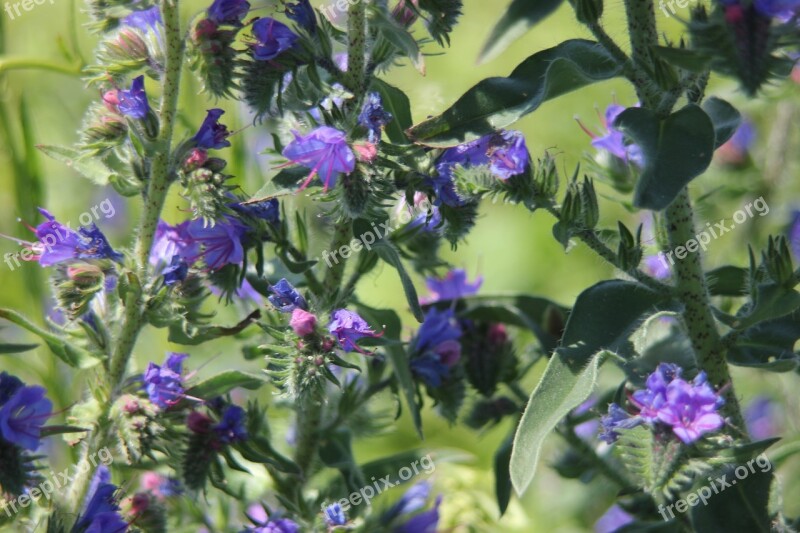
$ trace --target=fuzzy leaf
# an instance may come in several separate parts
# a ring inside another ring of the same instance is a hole
[[[384,107],[388,112],[392,114],[393,119],[386,125],[385,131],[390,141],[394,144],[402,145],[410,143],[404,131],[413,124],[410,101],[407,95],[401,90],[377,78],[373,78],[372,83],[373,88],[381,95]]]
[[[715,132],[715,148],[718,148],[727,142],[735,133],[741,124],[742,118],[738,110],[724,100],[714,97],[710,97],[703,102],[702,107],[711,119]]]
[[[764,472],[757,470],[752,474],[748,469],[748,475],[742,479],[737,479],[733,469],[727,472],[726,480],[732,485],[708,499],[706,505],[695,505],[691,511],[691,520],[694,531],[746,531],[752,533],[760,532],[767,533],[771,531],[771,519],[768,507],[773,476],[772,471]]]
[[[515,41],[526,33],[533,27],[558,9],[563,0],[513,0],[510,5],[492,31],[480,54],[478,62],[483,63],[491,60],[498,56]]]
[[[26,344],[6,343],[2,343],[0,346],[0,354],[4,355],[7,354],[23,353],[35,349],[39,344]]]
[[[228,370],[205,380],[187,390],[188,395],[204,399],[209,399],[224,395],[236,388],[244,388],[250,390],[256,390],[269,382],[264,376],[252,374],[237,370]]]
[[[116,173],[97,158],[91,157],[87,157],[77,150],[71,148],[49,145],[38,145],[37,148],[46,155],[65,164],[83,176],[89,179],[99,185],[106,185],[115,177]]]

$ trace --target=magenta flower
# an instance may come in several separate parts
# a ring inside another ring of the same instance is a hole
[[[345,132],[326,126],[322,126],[303,136],[293,131],[295,139],[287,145],[282,154],[292,162],[311,169],[311,173],[302,185],[301,190],[305,188],[317,174],[326,189],[335,186],[337,177],[342,173],[351,173],[355,168],[356,162],[355,155],[347,143]]]
[[[455,300],[474,295],[477,293],[483,282],[483,278],[479,276],[472,284],[468,282],[466,271],[462,269],[453,269],[446,274],[443,278],[427,278],[426,284],[431,294],[427,297],[421,299],[421,303],[426,304],[430,304],[442,301]]]
[[[0,433],[5,440],[31,451],[38,449],[41,443],[41,429],[52,413],[52,403],[46,397],[46,390],[40,386],[25,386],[18,389],[0,409]]]
[[[295,308],[292,312],[292,316],[290,320],[290,325],[294,332],[300,337],[304,337],[313,333],[316,326],[317,320],[315,315],[299,308]]]
[[[381,335],[372,330],[368,323],[356,313],[343,309],[339,309],[334,312],[331,321],[328,326],[328,330],[336,339],[342,349],[346,352],[357,351],[361,353],[366,353],[355,343],[360,339],[366,337],[380,337]]]

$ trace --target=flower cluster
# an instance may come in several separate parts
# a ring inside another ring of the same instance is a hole
[[[663,363],[647,378],[645,389],[635,391],[631,398],[631,403],[639,412],[632,416],[616,404],[610,404],[608,414],[602,418],[602,438],[608,442],[616,440],[617,430],[630,428],[643,423],[653,426],[657,425],[667,427],[685,444],[694,443],[704,435],[719,430],[724,424],[724,420],[718,411],[724,404],[724,400],[710,385],[704,372],[699,373],[691,382],[681,379],[682,369],[676,365]]]

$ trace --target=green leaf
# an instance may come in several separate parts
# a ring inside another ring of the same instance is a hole
[[[252,374],[237,370],[228,370],[205,380],[195,385],[186,391],[188,395],[204,399],[209,399],[224,395],[236,388],[243,388],[249,390],[256,390],[268,383],[267,379],[260,375]]]
[[[373,78],[372,83],[373,89],[377,91],[381,96],[383,103],[385,109],[392,114],[393,119],[387,124],[385,130],[388,137],[393,144],[402,145],[410,143],[404,131],[413,124],[410,101],[407,95],[401,90],[377,78]]]
[[[743,330],[760,322],[775,319],[792,313],[800,307],[800,293],[793,289],[787,289],[775,283],[761,283],[756,289],[754,301],[746,304],[738,311],[735,317],[717,313],[719,319],[737,330]]]
[[[35,349],[39,344],[24,344],[6,343],[2,343],[0,346],[0,354],[8,354],[21,353]]]
[[[746,531],[752,533],[760,532],[767,533],[771,531],[771,519],[769,509],[770,490],[773,480],[773,475],[771,471],[763,472],[757,469],[752,473],[744,466],[749,474],[742,479],[737,479],[732,468],[727,472],[726,479],[731,485],[706,500],[705,505],[697,505],[691,508],[691,520],[694,531]]]
[[[712,296],[733,296],[731,297],[743,296],[748,293],[749,271],[743,268],[732,266],[723,266],[706,273],[706,282],[708,286],[709,292]]]
[[[728,361],[732,364],[739,366],[752,367],[775,372],[785,372],[795,370],[800,362],[800,356],[794,352],[794,346],[800,338],[800,314],[795,312],[789,315],[757,324],[744,331],[739,337],[734,345],[728,351]]]
[[[393,368],[394,373],[404,397],[406,405],[410,412],[416,429],[420,437],[423,438],[421,415],[416,400],[416,387],[411,373],[408,355],[401,345],[391,344],[384,347]],[[384,329],[384,336],[393,339],[399,339],[402,325],[400,319],[394,311],[375,309],[359,303],[357,312],[372,325],[381,324]]]
[[[585,363],[591,355],[603,350],[618,351],[622,350],[628,342],[628,337],[646,317],[659,311],[670,310],[673,304],[670,297],[657,293],[639,283],[619,280],[602,281],[587,289],[579,295],[567,321],[565,331],[558,351],[570,359]]]
[[[71,367],[84,369],[93,367],[102,361],[90,352],[78,346],[72,344],[45,330],[34,324],[25,317],[15,311],[8,309],[0,309],[0,318],[5,319],[25,329],[41,338],[48,346],[54,354]]]
[[[46,426],[41,428],[41,432],[40,434],[42,438],[56,435],[72,433],[77,433],[88,432],[89,429],[74,426],[62,425],[52,425],[50,426]]]
[[[507,509],[511,499],[512,487],[510,469],[511,456],[513,445],[513,435],[501,444],[494,456],[495,491],[501,518]]]
[[[97,158],[85,156],[77,150],[71,148],[49,145],[37,145],[37,148],[46,155],[65,164],[83,176],[89,179],[99,185],[107,185],[111,179],[115,177],[116,173]]]
[[[382,238],[373,245],[373,249],[381,259],[396,269],[399,275],[406,297],[408,303],[412,313],[419,323],[423,322],[424,318],[419,302],[419,298],[413,283],[404,266],[401,258],[396,248],[391,243]]]
[[[513,0],[510,5],[492,31],[479,56],[479,64],[492,60],[499,55],[516,40],[529,31],[533,27],[558,9],[563,0]]]
[[[729,103],[721,99],[714,97],[710,97],[703,102],[702,107],[711,119],[715,130],[715,148],[718,148],[727,142],[734,134],[740,126],[742,119],[740,112]]]
[[[413,141],[429,146],[446,147],[470,141],[510,125],[525,115],[534,111],[546,101],[596,82],[619,76],[623,68],[602,46],[592,41],[576,39],[566,41],[553,48],[536,53],[521,63],[507,78],[499,77],[485,79],[470,89],[452,106],[442,114],[412,127],[406,132]]]
[[[673,65],[687,71],[697,73],[701,73],[705,71],[710,63],[710,57],[697,53],[697,51],[684,48],[680,48],[659,46],[654,46],[652,49],[655,55],[663,59]]]
[[[599,367],[608,352],[601,352],[585,360],[571,359],[557,352],[551,359],[539,383],[530,398],[515,435],[510,464],[511,479],[514,487],[518,494],[523,494],[533,479],[544,440],[567,414],[586,400],[594,390],[598,375]]]
[[[374,29],[390,43],[411,60],[415,68],[424,76],[426,73],[426,69],[423,55],[416,40],[407,29],[399,24],[391,15],[388,10],[377,8],[370,11],[372,15],[370,22],[370,26]]]
[[[634,195],[634,203],[636,207],[659,211],[665,209],[686,185],[706,170],[711,162],[715,145],[715,130],[711,119],[700,107],[691,104],[661,120],[653,110],[639,108],[629,108],[622,112],[615,121],[614,126],[631,138],[642,149],[644,164]]]
[[[238,443],[233,447],[248,461],[258,463],[269,464],[275,467],[281,472],[298,475],[302,472],[298,465],[275,450],[269,441],[263,437],[255,436],[243,442]]]

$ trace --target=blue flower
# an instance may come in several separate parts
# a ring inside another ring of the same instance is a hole
[[[640,147],[634,144],[626,144],[624,134],[613,126],[614,122],[617,118],[626,108],[617,104],[612,104],[607,107],[605,114],[604,123],[606,130],[606,135],[598,137],[590,131],[581,125],[586,132],[593,138],[591,145],[599,150],[604,151],[625,162],[631,162],[641,167],[643,164],[643,156]]]
[[[164,278],[165,285],[170,286],[185,280],[188,274],[189,266],[187,262],[179,255],[174,255],[170,263],[161,273]]]
[[[0,410],[0,434],[6,441],[31,451],[38,449],[41,443],[41,429],[52,413],[52,404],[46,397],[46,390],[40,386],[24,386],[17,388],[13,395],[5,402]]]
[[[231,146],[231,143],[227,139],[230,133],[225,125],[219,123],[219,119],[225,112],[221,109],[215,108],[207,111],[207,115],[197,133],[193,138],[198,148],[207,149],[219,149]]]
[[[530,156],[523,136],[519,131],[503,130],[452,148],[445,151],[437,162],[437,169],[441,175],[450,176],[454,167],[458,165],[467,168],[482,166],[488,166],[491,173],[501,180],[505,180],[516,175],[523,173],[530,166]]]
[[[118,262],[122,260],[122,254],[114,251],[101,231],[93,224],[86,227],[81,227],[77,232],[62,225],[45,209],[39,208],[40,213],[49,220],[34,228],[39,243],[32,245],[41,249],[38,259],[41,266],[50,266],[64,262],[72,262],[76,260],[95,259],[110,259]]]
[[[201,254],[208,269],[214,271],[219,269],[228,264],[240,264],[244,258],[244,250],[240,239],[246,232],[246,228],[233,218],[227,216],[225,220],[219,220],[212,226],[206,226],[201,219],[190,221],[187,231],[193,242],[201,246],[202,250]]]
[[[160,11],[157,5],[153,7],[145,10],[135,11],[122,19],[122,24],[129,26],[134,27],[146,33],[151,30],[157,32],[159,25],[163,24]]]
[[[430,496],[432,486],[429,481],[422,481],[411,486],[404,494],[399,501],[386,512],[381,518],[382,523],[389,523],[397,517],[414,513],[424,508]]]
[[[239,442],[246,440],[248,436],[245,425],[246,419],[246,412],[240,406],[230,405],[225,410],[219,423],[211,427],[217,434],[222,442],[228,444]]]
[[[310,33],[315,35],[317,26],[316,16],[313,8],[308,0],[299,0],[296,2],[286,4],[286,16]]]
[[[378,337],[382,335],[374,332],[366,321],[356,313],[350,311],[345,309],[339,309],[334,312],[331,321],[328,326],[329,332],[335,337],[341,348],[346,352],[357,351],[361,353],[366,353],[357,346],[356,342],[360,339],[366,337]]]
[[[1,372],[0,375],[0,407],[6,403],[20,388],[24,387],[24,383],[20,379],[5,372]]]
[[[299,533],[300,531],[299,525],[290,519],[282,518],[270,520],[266,523],[250,530],[258,533]]]
[[[617,505],[613,505],[606,512],[595,524],[594,529],[594,533],[613,533],[620,530],[625,526],[635,521],[635,518]]]
[[[368,130],[368,141],[372,143],[376,143],[380,140],[382,128],[390,122],[393,118],[392,114],[384,110],[380,94],[373,92],[368,94],[367,99],[358,118],[358,124]]]
[[[108,473],[105,467],[100,467],[95,475],[96,483],[93,481],[90,491],[87,493],[81,513],[70,533],[121,533],[128,530],[128,524],[120,517],[116,486],[110,483]]]
[[[117,107],[122,114],[138,120],[144,119],[147,115],[150,109],[146,93],[144,87],[144,77],[143,75],[133,79],[130,90],[122,90],[118,91],[118,95],[119,103]]]
[[[430,304],[442,301],[455,300],[476,294],[481,286],[483,281],[482,277],[478,277],[473,283],[469,283],[465,270],[461,269],[453,269],[446,274],[444,278],[427,278],[426,284],[431,294],[429,297],[423,299],[422,303],[426,304]]]
[[[263,220],[270,224],[275,225],[280,222],[280,204],[277,198],[271,198],[265,200],[242,202],[229,204],[229,207],[238,213],[247,215],[257,219]]]
[[[410,365],[413,374],[424,381],[429,387],[438,387],[449,377],[451,368],[461,359],[461,346],[459,341],[463,334],[463,330],[455,317],[452,309],[439,310],[432,307],[427,313],[424,320],[410,346],[413,353]]]
[[[253,55],[256,60],[273,60],[285,51],[291,49],[296,43],[299,38],[289,27],[278,21],[268,17],[259,19],[253,24],[252,33],[256,40],[253,50]]]
[[[436,533],[440,517],[439,512],[439,508],[442,500],[442,496],[438,496],[432,509],[419,514],[411,518],[407,521],[394,529],[394,533]]]
[[[724,144],[717,149],[716,157],[724,163],[733,166],[738,166],[743,165],[747,161],[750,150],[755,142],[757,135],[754,124],[749,120],[743,119],[733,136]]]
[[[659,280],[668,279],[671,275],[671,270],[665,259],[662,259],[664,255],[650,255],[644,258],[643,263],[646,271],[652,276]]]
[[[780,428],[781,424],[780,419],[780,405],[769,397],[765,396],[756,396],[744,411],[744,416],[749,433],[754,441],[759,441],[768,439],[777,436],[781,433]]]
[[[610,444],[616,441],[619,436],[617,430],[622,429],[631,429],[644,423],[642,417],[636,416],[632,416],[615,403],[609,404],[608,414],[601,418],[601,428],[600,439]]]
[[[337,129],[326,126],[321,126],[303,137],[298,132],[293,132],[295,139],[287,145],[282,154],[292,162],[311,169],[311,173],[302,185],[301,189],[305,188],[315,176],[319,175],[325,189],[335,186],[337,177],[342,173],[350,173],[355,169],[356,159],[352,149],[348,146],[345,133]]]
[[[215,0],[207,10],[207,15],[209,19],[219,25],[241,26],[243,17],[249,12],[251,5],[245,0]]]
[[[164,410],[180,401],[184,393],[182,372],[183,372],[182,364],[189,354],[170,352],[163,366],[150,362],[143,378],[144,387],[151,402]]]
[[[331,526],[335,526],[346,525],[347,519],[345,514],[340,504],[335,502],[334,504],[328,505],[325,509],[325,518],[327,525]]]
[[[199,247],[188,232],[190,222],[186,221],[176,226],[171,226],[163,221],[159,221],[155,233],[154,240],[149,259],[150,264],[155,266],[162,265],[171,265],[174,257],[178,256],[191,263],[199,254]]]
[[[274,294],[267,299],[281,312],[289,313],[298,308],[305,310],[309,309],[308,308],[306,301],[292,285],[284,277],[275,284],[270,287],[270,291]]]

